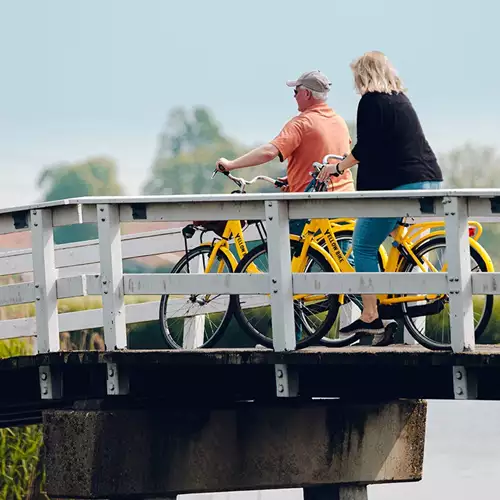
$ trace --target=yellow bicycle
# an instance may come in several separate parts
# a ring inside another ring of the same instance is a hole
[[[230,301],[228,295],[210,294],[192,294],[184,296],[176,295],[163,295],[160,302],[159,315],[161,331],[169,347],[176,349],[211,347],[221,338],[231,319],[232,313],[229,309]],[[195,221],[183,228],[183,234],[186,244],[185,254],[172,269],[171,274],[194,273],[214,273],[218,274],[234,272],[238,264],[249,252],[243,233],[252,223],[256,227],[261,242],[266,241],[266,232],[262,221],[249,221],[232,220],[228,221]],[[236,193],[245,193],[247,186],[259,181],[264,181],[279,187],[285,184],[280,181],[263,175],[257,176],[249,181],[226,172],[226,176],[238,186]],[[333,230],[337,232],[341,242],[351,239],[354,226],[354,219],[339,218],[330,220]],[[201,244],[188,251],[187,240],[193,237],[197,230],[201,232]],[[203,234],[212,231],[219,237],[203,243]],[[259,272],[258,268],[250,264],[247,268],[247,272]],[[319,244],[324,245],[319,235]],[[258,298],[253,303],[258,304]]]
[[[444,221],[423,222],[412,224],[403,219],[392,236],[393,241],[388,254],[382,246],[379,250],[379,266],[381,271],[392,272],[447,272]],[[414,295],[377,294],[381,319],[402,319],[410,334],[421,344],[430,349],[451,349],[450,327],[447,295],[426,294]],[[360,297],[355,295],[312,295],[294,294],[294,305],[297,346],[302,347],[318,342],[335,348],[349,345],[360,339],[358,335],[343,336],[339,334],[340,318],[338,314],[341,306],[348,305],[359,312],[361,308]],[[292,260],[291,265],[293,273],[318,272],[320,268],[332,272],[355,272],[350,259],[352,249],[341,249],[341,241],[352,238],[351,228],[345,233],[331,225],[327,219],[313,219],[308,222],[301,236],[291,235],[290,240]],[[231,310],[242,329],[258,343],[268,347],[272,347],[272,326],[268,296],[256,298],[250,295],[232,295],[231,300]],[[478,241],[483,229],[478,222],[469,221],[470,250],[473,272],[494,272],[490,257]],[[250,251],[239,263],[234,272],[268,272],[267,261],[267,244],[263,243]],[[474,296],[475,335],[477,339],[486,327],[491,316],[493,307],[493,295]]]

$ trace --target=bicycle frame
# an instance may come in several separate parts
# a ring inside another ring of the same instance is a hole
[[[335,272],[356,272],[348,260],[352,248],[345,255],[340,247],[335,235],[338,230],[354,228],[354,222],[344,225],[335,223],[344,219],[335,219],[332,225],[328,219],[313,219],[306,224],[301,237],[294,238],[303,242],[300,254],[292,258],[292,272],[299,272],[303,271],[308,250],[310,246],[322,254]],[[385,272],[402,272],[409,258],[424,272],[428,272],[426,266],[433,272],[438,272],[427,259],[423,263],[417,258],[413,250],[429,239],[441,236],[445,237],[445,230],[429,231],[444,226],[444,221],[427,221],[413,225],[401,224],[392,234],[394,242],[388,255],[383,246],[379,248]],[[489,256],[482,246],[477,241],[482,233],[482,225],[475,221],[469,221],[469,243],[481,256],[487,265],[489,272],[494,272],[494,266]],[[408,295],[404,297],[393,297],[389,294],[376,294],[382,306],[406,302],[416,302],[424,300],[434,300],[440,296],[434,294],[421,295]],[[318,240],[325,242],[328,252],[318,244]],[[302,295],[293,295],[296,300],[305,297]],[[339,295],[339,301],[343,303],[343,295]],[[439,272],[446,272],[447,267],[445,266]],[[319,230],[321,236],[315,236]]]

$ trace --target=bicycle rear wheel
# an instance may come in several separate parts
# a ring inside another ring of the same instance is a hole
[[[174,349],[188,349],[210,347],[221,337],[231,319],[231,314],[229,310],[229,295],[196,294],[182,295],[163,295],[160,302],[159,315],[161,330],[168,345]],[[181,258],[172,270],[172,274],[195,273],[227,273],[232,272],[232,266],[227,256],[220,249],[215,257],[209,270],[207,266],[214,247],[206,245],[194,248]]]
[[[404,315],[404,322],[410,334],[423,346],[432,350],[451,350],[451,338],[448,295],[442,295],[432,301],[425,301],[424,303],[408,302],[401,304]],[[423,263],[429,262],[439,273],[446,262],[446,239],[441,236],[426,241],[417,247],[414,252],[419,261]],[[476,341],[484,331],[492,315],[494,295],[473,295],[474,332]],[[477,250],[471,246],[470,251],[472,272],[488,272],[486,263]],[[411,272],[421,269],[412,261],[408,261],[404,267],[403,272]],[[415,314],[422,311],[422,307],[428,308],[427,315],[418,316]]]
[[[294,300],[295,331],[297,340],[297,347],[305,347],[312,344],[328,332],[338,313],[338,295],[333,294],[323,295],[301,295],[300,299]],[[263,295],[231,295],[231,306],[232,313],[242,329],[259,344],[269,347],[273,347],[271,309],[269,296]],[[260,272],[267,273],[268,269],[267,243],[254,247],[240,262],[234,272],[247,272],[252,263]],[[332,269],[325,258],[317,251],[310,248],[307,254],[305,269],[300,272],[332,272]],[[300,243],[290,239],[291,254],[298,250]]]

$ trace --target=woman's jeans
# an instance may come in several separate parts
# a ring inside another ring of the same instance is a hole
[[[380,246],[391,232],[397,227],[401,217],[394,218],[359,218],[357,219],[353,236],[353,245],[354,263],[356,272],[379,272],[378,254],[378,250]],[[397,187],[395,190],[439,189],[441,186],[441,181],[426,181],[422,182],[408,184]]]

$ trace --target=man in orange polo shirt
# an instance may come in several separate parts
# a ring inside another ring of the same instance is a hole
[[[331,84],[326,76],[319,71],[313,71],[302,74],[297,80],[286,82],[287,86],[293,87],[298,109],[300,113],[287,122],[277,137],[263,145],[234,160],[220,158],[217,162],[217,167],[221,166],[227,170],[232,170],[260,165],[268,162],[279,156],[281,161],[288,160],[287,171],[288,187],[287,191],[294,192],[303,192],[311,181],[310,173],[314,171],[312,166],[313,162],[321,161],[326,154],[344,155],[349,152],[351,142],[347,125],[343,118],[336,114],[326,103]],[[351,173],[347,169],[341,176],[330,178],[328,191],[353,191],[354,187]]]

